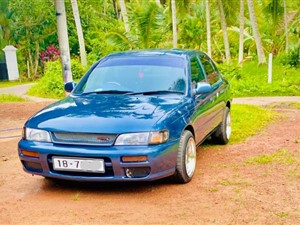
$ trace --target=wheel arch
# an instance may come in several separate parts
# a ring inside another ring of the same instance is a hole
[[[195,136],[195,132],[193,126],[189,124],[184,128],[184,131],[183,129],[182,133],[186,130],[190,131],[194,137],[195,139],[196,137]]]
[[[231,107],[231,102],[229,101],[227,101],[226,106],[227,107],[230,109]]]

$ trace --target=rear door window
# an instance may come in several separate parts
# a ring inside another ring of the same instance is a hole
[[[200,60],[206,73],[207,81],[212,85],[219,81],[220,77],[218,72],[215,68],[212,61],[207,57],[205,56],[201,56]]]

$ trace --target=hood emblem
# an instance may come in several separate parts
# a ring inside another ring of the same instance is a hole
[[[110,141],[110,137],[106,136],[98,136],[95,138],[101,142],[109,142]]]

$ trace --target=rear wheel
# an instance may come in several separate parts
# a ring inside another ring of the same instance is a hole
[[[230,109],[227,107],[226,107],[222,122],[217,129],[212,135],[212,138],[215,143],[220,144],[227,144],[230,138],[231,134],[231,118]]]
[[[184,131],[180,139],[176,165],[176,169],[175,178],[177,182],[182,183],[188,183],[192,178],[195,171],[196,165],[196,145],[195,140],[191,132],[187,130],[185,131]]]

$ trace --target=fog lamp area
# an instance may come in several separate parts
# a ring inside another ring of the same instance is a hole
[[[127,178],[141,178],[145,177],[149,175],[151,170],[150,167],[128,167],[130,168],[125,168],[125,173]]]

